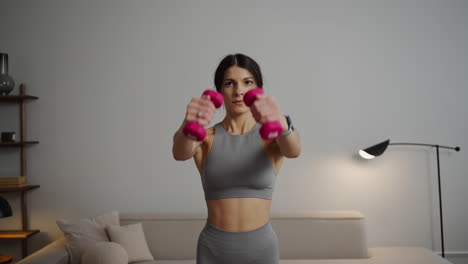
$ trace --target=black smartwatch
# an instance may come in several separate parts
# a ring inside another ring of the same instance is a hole
[[[286,120],[288,125],[288,129],[287,131],[282,133],[281,136],[281,137],[285,137],[289,135],[294,131],[294,127],[292,123],[291,117],[289,115],[285,115]]]

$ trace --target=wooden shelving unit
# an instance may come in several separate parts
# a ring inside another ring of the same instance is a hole
[[[5,102],[22,102],[26,100],[35,100],[39,98],[35,96],[32,96],[24,94],[22,95],[14,95],[0,96],[0,101]],[[23,85],[24,88],[24,84],[20,84]]]
[[[41,186],[39,185],[26,185],[22,186],[0,186],[0,193],[11,192],[23,192],[38,188]]]
[[[0,147],[11,147],[24,146],[28,145],[37,144],[40,142],[36,141],[24,141],[22,142],[0,142]]]
[[[4,231],[0,231],[0,239],[26,239],[35,234],[41,231],[39,230],[27,230],[23,231],[13,230],[2,230]]]
[[[26,101],[39,99],[35,96],[27,95],[25,91],[25,84],[20,84],[20,94],[16,95],[0,96],[0,103],[12,103],[19,104],[20,108],[20,125],[19,142],[0,142],[0,148],[19,148],[20,152],[20,174],[22,177],[26,177],[26,153],[25,148],[31,145],[34,145],[40,143],[37,141],[26,141]],[[21,196],[20,203],[21,201],[21,220],[22,230],[0,230],[0,239],[12,239],[21,240],[22,244],[22,252],[23,258],[28,255],[27,244],[27,239],[41,231],[39,230],[30,230],[29,228],[27,211],[27,203],[26,194],[31,191],[40,187],[39,185],[30,185],[26,183],[22,185],[6,186],[0,185],[0,193],[19,193]]]

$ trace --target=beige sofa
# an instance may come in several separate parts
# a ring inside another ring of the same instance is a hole
[[[451,264],[428,249],[418,247],[396,247],[368,248],[366,240],[365,218],[361,213],[353,211],[328,211],[303,214],[272,215],[271,220],[273,228],[277,234],[280,248],[281,264],[411,264]],[[206,222],[206,217],[190,215],[184,216],[173,216],[121,214],[120,219],[121,225],[125,225],[140,222],[142,223],[150,250],[156,260],[149,262],[141,262],[138,264],[195,264],[197,239]],[[69,264],[69,257],[63,237],[19,262],[17,264]]]

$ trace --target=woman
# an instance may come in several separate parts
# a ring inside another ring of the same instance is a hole
[[[298,131],[294,130],[290,121],[281,111],[277,102],[271,96],[257,95],[257,100],[248,108],[243,101],[243,97],[247,91],[257,87],[264,87],[260,68],[254,60],[243,54],[227,55],[220,63],[215,73],[215,84],[217,91],[223,94],[226,115],[221,122],[207,129],[207,136],[201,143],[184,136],[182,130],[186,122],[195,121],[206,127],[215,117],[215,108],[207,96],[192,99],[188,105],[183,124],[174,135],[173,152],[175,160],[186,160],[193,157],[201,176],[208,212],[207,222],[199,237],[197,248],[197,264],[236,264],[245,263],[270,264],[279,263],[279,251],[277,237],[271,226],[269,219],[272,195],[277,174],[285,157],[294,158],[299,156],[301,148]],[[283,133],[278,139],[266,141],[259,136],[259,129],[264,122],[279,120],[283,129]]]

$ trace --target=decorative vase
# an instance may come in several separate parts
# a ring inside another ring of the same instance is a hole
[[[14,81],[12,77],[8,75],[8,54],[4,53],[0,53],[0,95],[7,95],[13,90],[15,85]]]

